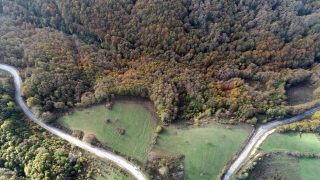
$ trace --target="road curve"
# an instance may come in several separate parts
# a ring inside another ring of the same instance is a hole
[[[112,161],[122,168],[126,169],[129,172],[135,177],[140,180],[145,180],[147,179],[145,175],[140,171],[139,172],[138,167],[130,163],[123,158],[119,156],[113,154],[102,149],[92,146],[77,139],[72,136],[61,131],[60,130],[50,126],[37,119],[34,115],[29,109],[24,102],[21,96],[20,92],[22,81],[19,75],[19,74],[18,70],[11,66],[6,65],[4,64],[0,64],[0,70],[3,70],[8,72],[12,75],[14,79],[15,93],[15,98],[17,102],[21,107],[27,117],[48,131],[58,136],[79,147],[92,153],[101,157],[106,158]]]
[[[229,180],[232,175],[241,165],[247,157],[252,150],[254,146],[260,139],[262,137],[267,133],[273,130],[277,127],[281,125],[301,120],[314,113],[320,110],[320,106],[315,108],[314,108],[305,112],[302,114],[289,118],[288,118],[278,121],[268,123],[260,127],[256,133],[251,139],[248,144],[237,159],[232,165],[224,176],[223,180]]]

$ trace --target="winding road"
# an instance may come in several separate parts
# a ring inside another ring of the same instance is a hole
[[[0,64],[0,69],[8,72],[14,77],[15,93],[15,98],[17,102],[21,107],[27,117],[48,131],[58,136],[79,147],[101,157],[108,159],[112,161],[122,168],[126,169],[129,172],[135,177],[140,180],[146,180],[147,178],[143,173],[138,170],[139,168],[121,157],[99,148],[93,146],[83,142],[75,138],[74,137],[46,124],[36,118],[26,105],[23,100],[20,93],[22,81],[19,75],[18,70],[13,67],[4,64]],[[237,159],[228,170],[223,179],[225,180],[229,180],[231,176],[242,164],[259,140],[260,140],[259,144],[263,141],[262,137],[273,132],[275,128],[281,125],[289,123],[303,119],[319,110],[320,110],[320,106],[307,111],[300,115],[278,121],[272,122],[262,126],[258,129],[256,133],[251,139],[248,144]]]
[[[18,70],[11,66],[6,65],[4,64],[0,64],[0,70],[3,70],[8,72],[14,77],[15,93],[15,98],[17,102],[21,107],[23,111],[29,119],[30,119],[39,125],[43,128],[52,133],[83,149],[101,157],[108,159],[112,161],[122,168],[126,169],[129,172],[135,177],[140,180],[146,180],[147,178],[140,170],[139,172],[139,167],[136,166],[132,164],[123,158],[119,156],[113,154],[102,149],[93,146],[83,142],[61,131],[60,130],[50,126],[37,119],[24,102],[21,96],[20,92],[22,81],[19,75],[19,74]]]
[[[237,159],[231,166],[225,175],[223,179],[224,180],[229,180],[233,173],[241,166],[244,161],[249,155],[249,154],[253,149],[255,145],[262,143],[264,139],[260,139],[267,136],[264,136],[270,134],[275,130],[275,128],[281,125],[301,120],[314,113],[320,110],[320,106],[315,108],[314,108],[305,112],[304,113],[290,118],[284,119],[279,121],[271,122],[260,127],[255,134],[251,139],[240,155]]]

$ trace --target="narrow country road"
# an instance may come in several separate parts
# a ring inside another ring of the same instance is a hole
[[[305,112],[302,114],[289,118],[278,121],[268,123],[262,126],[258,129],[256,133],[251,139],[248,144],[241,153],[238,157],[236,161],[234,162],[225,175],[223,179],[224,180],[229,180],[233,173],[241,166],[244,161],[249,155],[249,154],[257,143],[265,134],[270,133],[277,127],[281,125],[301,120],[314,113],[320,110],[320,106],[315,108],[314,108]]]
[[[101,157],[106,158],[112,161],[122,168],[126,169],[129,172],[135,177],[140,180],[145,180],[147,179],[145,175],[141,172],[137,169],[140,169],[136,166],[127,161],[123,158],[119,156],[113,154],[102,149],[95,147],[94,147],[79,140],[63,132],[44,123],[36,118],[26,105],[23,100],[20,93],[22,81],[19,75],[19,74],[18,70],[13,67],[4,64],[0,64],[0,70],[3,70],[9,72],[14,78],[15,94],[15,98],[17,102],[21,107],[27,117],[48,131],[56,135],[81,148]]]

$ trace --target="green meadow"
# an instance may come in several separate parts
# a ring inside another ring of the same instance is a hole
[[[150,113],[141,105],[130,101],[122,101],[116,102],[111,111],[109,110],[102,105],[95,106],[81,111],[77,111],[70,115],[58,119],[58,123],[72,130],[80,130],[86,133],[94,134],[98,139],[121,153],[131,156],[142,162],[145,160],[147,151],[155,129],[156,124]],[[125,129],[125,135],[119,135],[116,131],[117,128],[121,128]],[[107,118],[111,119],[110,123],[106,123],[103,121]],[[115,120],[117,117],[118,121]]]
[[[215,179],[223,167],[232,157],[237,151],[250,133],[250,126],[231,126],[231,129],[226,129],[224,125],[220,125],[215,123],[212,123],[205,127],[188,128],[188,129],[178,128],[175,126],[166,127],[163,133],[160,134],[158,138],[157,143],[153,151],[174,156],[180,154],[185,154],[185,169],[186,179]],[[201,172],[204,172],[204,175],[200,177]]]

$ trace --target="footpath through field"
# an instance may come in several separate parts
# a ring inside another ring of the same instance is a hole
[[[15,98],[17,102],[21,107],[26,116],[33,121],[48,131],[58,136],[79,147],[92,153],[104,158],[106,158],[112,161],[122,168],[126,169],[129,172],[135,177],[140,180],[145,180],[147,179],[145,175],[140,171],[138,167],[132,164],[123,158],[119,156],[113,154],[109,152],[99,148],[93,146],[83,142],[81,140],[77,139],[70,135],[63,132],[44,123],[35,117],[34,115],[29,109],[24,102],[22,98],[20,93],[22,81],[19,75],[19,74],[18,70],[11,66],[6,65],[4,64],[0,64],[0,70],[3,70],[8,72],[12,75],[14,79],[15,93]]]

